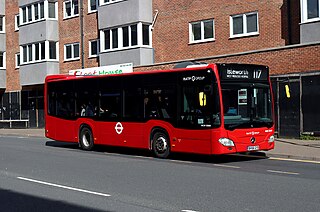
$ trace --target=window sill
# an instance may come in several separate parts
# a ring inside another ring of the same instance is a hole
[[[64,19],[62,20],[66,20],[79,17],[79,14],[75,15],[62,18]]]
[[[80,60],[80,57],[76,58],[64,59],[64,62],[69,62],[76,61]]]
[[[151,49],[154,47],[150,46],[142,45],[138,46],[137,44],[137,46],[127,47],[118,48],[105,50],[103,50],[99,53],[107,53],[120,51],[133,50],[131,49],[146,48]]]
[[[48,62],[60,62],[56,59],[48,59],[46,60],[40,60],[27,62],[21,63],[19,67],[26,65],[31,65],[39,63]]]
[[[215,40],[215,38],[211,38],[213,39],[200,40],[196,41],[189,41],[189,45],[198,44],[212,42],[216,41]]]
[[[97,10],[91,10],[93,11],[88,11],[88,16],[90,14],[97,13]]]
[[[119,2],[126,1],[124,0],[117,0],[113,1],[105,3],[101,3],[100,6],[102,6],[114,4]]]
[[[230,39],[245,38],[246,37],[259,36],[259,32],[255,32],[255,33],[241,34],[237,35],[233,35],[228,38]]]
[[[19,25],[19,28],[27,25],[36,23],[41,22],[46,20],[47,19],[44,18],[35,20],[28,22],[30,21],[22,23]]]
[[[90,55],[88,58],[90,59],[97,58],[100,56],[98,55]]]
[[[301,23],[300,24],[300,25],[313,23],[320,22],[320,17],[318,18],[308,19],[304,21]]]

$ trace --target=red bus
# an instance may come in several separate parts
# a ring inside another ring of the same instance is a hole
[[[273,101],[268,67],[260,65],[238,64],[210,64],[197,67],[178,68],[171,70],[164,70],[97,76],[52,75],[45,78],[45,131],[46,137],[59,141],[79,143],[80,147],[85,150],[91,150],[94,145],[106,145],[150,149],[156,157],[165,158],[172,152],[179,152],[203,154],[225,154],[274,149],[274,124]]]

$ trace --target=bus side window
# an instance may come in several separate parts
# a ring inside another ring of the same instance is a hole
[[[111,119],[115,119],[113,118],[119,117],[121,111],[120,102],[120,91],[111,91],[109,92],[105,92],[101,93],[100,101],[99,116],[106,120]]]

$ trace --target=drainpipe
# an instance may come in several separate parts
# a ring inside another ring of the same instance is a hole
[[[287,21],[288,27],[288,45],[291,45],[292,43],[292,37],[291,39],[292,35],[291,30],[292,28],[291,23],[292,25],[291,17],[292,13],[291,15],[291,6],[290,1],[292,0],[287,0],[287,8],[288,22]]]
[[[83,13],[83,0],[80,0],[80,29],[81,39],[80,43],[81,47],[80,46],[81,50],[81,68],[84,69],[84,35],[83,18],[84,20]]]

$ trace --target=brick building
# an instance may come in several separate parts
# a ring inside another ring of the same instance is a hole
[[[316,103],[320,96],[318,92],[320,85],[320,0],[235,0],[231,1],[213,0],[49,0],[0,0],[0,91],[2,98],[1,103],[0,124],[4,127],[43,127],[43,85],[45,76],[52,74],[66,73],[70,70],[123,63],[133,62],[135,71],[172,68],[176,63],[183,61],[253,63],[269,65],[271,72],[276,103],[277,121],[277,130],[281,136],[297,137],[303,132],[320,132],[320,110]],[[291,98],[285,98],[284,89],[286,84],[290,85]]]

